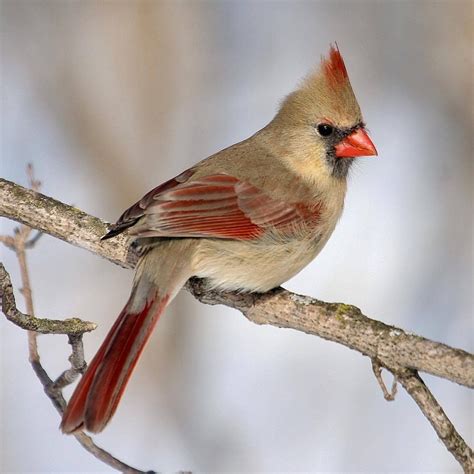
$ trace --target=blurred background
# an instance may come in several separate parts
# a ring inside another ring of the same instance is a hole
[[[470,1],[351,1],[246,2],[176,1],[117,2],[1,1],[1,176],[25,185],[27,163],[32,162],[47,194],[111,222],[151,188],[219,149],[248,137],[272,118],[280,101],[319,60],[334,40],[338,42],[379,157],[360,160],[352,174],[344,215],[331,240],[316,261],[285,285],[288,289],[329,301],[351,302],[376,319],[472,352],[474,348],[472,284],[473,148],[472,78],[473,16]],[[341,346],[291,330],[255,326],[230,308],[204,306],[182,291],[161,320],[111,424],[95,441],[132,466],[163,471],[422,471],[457,472],[461,471],[412,400],[401,390],[395,402],[387,404],[371,372],[369,360]],[[26,333],[1,319],[1,472],[111,472],[58,429],[59,418],[28,364]],[[133,273],[46,235],[28,255],[37,315],[55,318],[76,316],[99,323],[99,329],[84,338],[89,361],[128,297]],[[473,392],[446,381],[423,376],[466,441],[473,445]],[[54,378],[68,366],[69,347],[64,336],[41,336],[39,349],[46,368]],[[18,290],[21,280],[13,253],[2,247],[0,255]],[[1,233],[11,232],[14,224],[1,219]]]

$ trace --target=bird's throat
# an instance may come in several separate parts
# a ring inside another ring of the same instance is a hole
[[[348,174],[349,170],[355,159],[353,158],[338,158],[334,157],[333,159],[328,160],[332,168],[332,174],[335,178],[342,179],[346,178]]]

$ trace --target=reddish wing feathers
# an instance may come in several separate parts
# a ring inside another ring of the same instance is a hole
[[[112,225],[110,229],[100,240],[105,240],[111,238],[123,232],[127,228],[133,226],[142,215],[143,217],[144,211],[157,195],[169,189],[177,186],[181,183],[186,182],[194,172],[192,168],[185,171],[176,177],[169,180],[156,187],[147,193],[143,198],[128,209],[122,214],[116,223]]]
[[[214,175],[182,185],[157,196],[154,203],[145,211],[148,226],[151,231],[156,231],[159,235],[200,237],[209,236],[214,237],[248,239],[259,235],[263,230],[258,224],[252,221],[239,205],[239,192],[236,185],[240,182],[235,178],[225,175]]]
[[[305,220],[308,216],[300,204],[291,204],[271,198],[256,187],[225,174],[210,175],[190,182],[184,182],[193,174],[189,170],[178,177],[163,184],[146,195],[126,212],[105,238],[110,237],[137,223],[129,233],[141,237],[164,236],[177,237],[207,237],[239,239],[243,240],[255,238],[269,228],[283,229]]]
[[[282,201],[273,199],[268,196],[255,187],[245,183],[239,182],[236,186],[239,207],[244,214],[255,224],[263,228],[267,228],[271,226],[281,228],[287,225],[295,222],[301,220],[302,216],[295,205],[286,203]]]

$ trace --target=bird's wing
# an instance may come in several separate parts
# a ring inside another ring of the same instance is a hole
[[[281,230],[306,222],[316,222],[319,216],[319,207],[281,201],[270,197],[257,187],[225,174],[215,174],[188,181],[194,172],[190,170],[152,190],[122,215],[118,221],[103,238],[110,238],[129,228],[129,233],[137,237],[208,237],[245,240],[255,238],[270,228]]]

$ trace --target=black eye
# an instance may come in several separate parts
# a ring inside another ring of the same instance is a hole
[[[316,126],[317,130],[320,136],[324,137],[328,137],[333,134],[334,128],[332,125],[326,123],[321,123]]]

